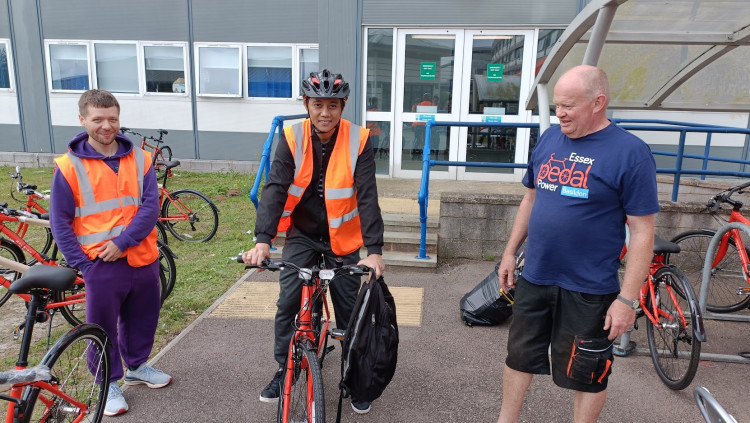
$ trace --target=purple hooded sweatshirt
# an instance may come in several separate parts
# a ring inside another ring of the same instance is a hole
[[[85,275],[92,263],[79,244],[73,229],[73,221],[75,213],[74,197],[71,188],[57,167],[53,176],[50,201],[50,217],[51,231],[60,251],[70,266],[77,268]],[[154,168],[150,167],[144,178],[142,205],[128,227],[118,236],[112,239],[113,243],[123,252],[128,248],[138,245],[154,229],[159,213],[159,203],[157,182]],[[117,153],[110,157],[105,157],[94,149],[88,142],[88,134],[84,131],[76,136],[69,144],[68,148],[71,153],[81,158],[95,158],[103,160],[114,172],[118,171],[120,158],[129,154],[134,147],[134,143],[123,135],[117,134],[118,149]]]

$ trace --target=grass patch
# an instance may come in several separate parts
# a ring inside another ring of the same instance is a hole
[[[180,241],[169,235],[169,245],[178,257],[175,261],[177,268],[177,281],[171,296],[164,302],[157,332],[153,355],[163,348],[222,295],[245,273],[244,266],[231,259],[241,251],[253,247],[252,235],[246,233],[255,226],[255,211],[248,195],[254,176],[235,172],[225,173],[198,173],[183,171],[178,168],[174,170],[175,175],[168,180],[168,189],[192,188],[200,191],[209,197],[219,209],[219,226],[216,235],[207,243],[189,243]],[[23,168],[22,172],[25,183],[38,185],[39,191],[49,189],[52,178],[52,168]],[[0,167],[0,178],[14,171],[12,167]],[[7,198],[10,207],[22,207],[22,204]],[[54,333],[55,339],[70,328],[66,326]],[[6,176],[11,189],[15,191],[15,181]],[[46,330],[41,325],[37,325],[36,331]],[[23,198],[14,192],[16,198]],[[62,319],[61,315],[54,319]]]

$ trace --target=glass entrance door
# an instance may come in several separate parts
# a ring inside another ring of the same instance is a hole
[[[524,105],[533,76],[533,68],[524,65],[532,62],[532,47],[533,31],[508,31],[466,30],[464,40],[464,55],[462,75],[460,122],[529,122],[532,113],[525,110]],[[458,161],[502,163],[523,163],[528,147],[529,128],[475,127],[462,127],[458,132]],[[524,171],[510,168],[478,167],[457,167],[458,180],[518,180]]]
[[[461,61],[463,53],[463,30],[399,30],[398,39],[397,62],[401,68],[398,73],[395,106],[394,176],[399,177],[416,178],[421,176],[423,151],[425,138],[425,121],[432,119],[436,121],[458,121],[460,107],[453,103],[459,96]],[[430,133],[431,140],[430,157],[436,160],[457,160],[457,142],[458,128],[434,127]],[[440,166],[431,168],[431,177],[456,179],[455,167]]]

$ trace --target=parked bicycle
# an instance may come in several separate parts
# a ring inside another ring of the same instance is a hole
[[[329,330],[330,315],[326,299],[328,286],[339,276],[348,275],[366,276],[370,274],[370,269],[365,266],[355,265],[343,265],[339,261],[334,269],[325,269],[322,259],[320,265],[309,268],[302,268],[288,261],[266,259],[261,266],[245,265],[246,269],[256,268],[273,271],[278,271],[288,267],[296,271],[302,282],[301,308],[294,320],[294,332],[292,336],[280,388],[280,397],[276,422],[283,423],[301,422],[316,423],[325,422],[325,405],[323,379],[321,368],[325,355],[335,347],[327,345],[329,336],[334,339],[344,341],[345,330],[335,329]],[[242,262],[241,253],[237,258],[237,262]]]
[[[733,229],[726,233],[721,240],[711,266],[709,289],[706,301],[706,310],[717,313],[731,313],[750,307],[750,251],[743,240],[740,229]],[[678,266],[685,272],[692,283],[695,292],[700,293],[702,282],[702,271],[709,244],[718,231],[711,229],[698,229],[682,232],[671,240],[680,246],[682,253],[676,256],[668,255],[667,261]],[[750,181],[740,185],[731,187],[711,197],[704,211],[708,211],[721,226],[727,223],[727,219],[719,214],[722,204],[729,204],[732,208],[728,222],[739,222],[750,226],[750,221],[742,213],[743,202],[731,197],[736,194],[742,194],[746,188],[750,187]]]
[[[646,330],[650,353],[656,372],[665,385],[674,390],[680,390],[690,385],[696,373],[700,358],[701,345],[706,339],[702,316],[692,287],[687,278],[678,267],[665,263],[667,254],[677,255],[680,251],[680,246],[662,239],[656,235],[654,242],[654,253],[647,277],[640,290],[639,302],[634,329],[638,329],[638,322],[641,317],[646,317]],[[520,277],[525,261],[525,244],[516,252],[516,269],[513,276]],[[624,259],[627,249],[624,245],[620,258]],[[626,355],[631,351],[624,351],[621,355]]]
[[[172,160],[172,151],[170,147],[166,145],[161,146],[160,144],[164,143],[163,138],[164,135],[168,134],[168,130],[158,129],[159,137],[148,136],[138,133],[127,127],[121,127],[119,131],[123,134],[129,133],[136,136],[141,137],[141,141],[140,148],[146,150],[147,148],[151,150],[152,154],[152,165],[157,174],[157,178],[161,177],[162,173],[166,173],[170,176],[172,176],[170,170],[166,169],[164,163],[168,162]],[[149,144],[147,140],[151,140],[154,144]]]
[[[12,179],[10,193],[12,199],[20,203],[24,203],[24,210],[33,214],[37,217],[43,219],[48,219],[48,213],[47,209],[49,202],[49,195],[37,190],[37,185],[28,184],[24,182],[20,166],[15,166],[15,173],[10,174]],[[14,229],[9,221],[9,226],[20,236],[42,253],[48,253],[52,243],[52,235],[50,229],[46,227],[27,224],[19,221]],[[17,198],[18,195],[13,193],[22,193],[26,198]],[[39,203],[44,201],[44,205]]]
[[[217,207],[205,194],[193,189],[180,189],[170,192],[167,188],[168,173],[164,172],[161,177],[159,198],[161,206],[159,219],[167,230],[179,240],[190,242],[207,242],[216,234],[219,224]],[[169,170],[180,165],[178,160],[165,163],[165,169]]]
[[[6,203],[0,203],[0,233],[4,234],[8,239],[0,237],[0,256],[23,265],[28,263],[24,253],[28,253],[37,262],[48,265],[67,267],[63,260],[58,258],[57,244],[53,244],[50,256],[38,251],[15,233],[7,226],[6,222],[20,222],[31,225],[49,227],[49,221],[38,219],[32,214],[23,210],[18,210],[8,207]],[[52,300],[45,304],[46,309],[53,311],[59,311],[70,324],[74,326],[85,322],[85,285],[83,279],[80,274],[75,283],[68,290],[53,292],[51,296]],[[174,260],[176,256],[168,246],[157,240],[159,252],[161,292],[163,303],[172,291],[176,281],[176,265]],[[18,278],[22,272],[16,269],[0,266],[0,308],[14,295],[8,289],[12,282]],[[18,295],[28,304],[30,297],[22,294]]]
[[[99,325],[83,324],[72,328],[52,345],[36,367],[29,368],[29,355],[32,345],[33,324],[49,318],[45,304],[51,300],[50,293],[68,290],[75,282],[77,277],[74,271],[60,267],[38,265],[29,268],[22,277],[14,281],[9,288],[13,294],[30,296],[25,320],[26,325],[15,370],[0,373],[0,385],[11,384],[10,392],[0,394],[1,399],[9,402],[5,423],[48,422],[101,422],[108,391],[111,366],[107,352],[111,345],[104,330]],[[0,266],[9,266],[0,257]]]

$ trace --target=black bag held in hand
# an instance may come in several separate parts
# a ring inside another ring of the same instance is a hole
[[[513,298],[513,290],[509,293],[508,297],[500,293],[500,289],[499,278],[497,273],[500,263],[496,264],[494,272],[490,274],[471,291],[465,295],[460,302],[461,317],[467,326],[478,325],[495,325],[503,323],[506,319],[512,315],[512,304],[508,298]]]
[[[358,401],[372,402],[382,394],[394,375],[397,363],[399,336],[394,299],[382,277],[375,281],[372,273],[368,282],[362,286],[354,306],[342,348],[342,378],[340,384],[341,393],[339,401],[339,419],[342,398],[351,396]]]

